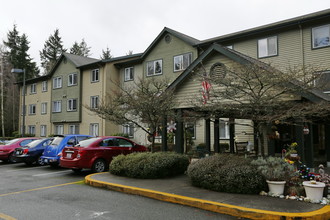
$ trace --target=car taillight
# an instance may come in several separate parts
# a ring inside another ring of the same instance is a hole
[[[79,150],[76,157],[77,158],[83,157],[82,156],[85,152],[86,151]]]
[[[23,154],[27,154],[29,150],[30,149],[24,149],[23,152]]]

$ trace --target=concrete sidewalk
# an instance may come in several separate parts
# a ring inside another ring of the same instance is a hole
[[[184,175],[176,177],[164,179],[136,179],[116,176],[107,172],[88,175],[85,179],[86,184],[93,186],[106,188],[112,190],[132,194],[139,195],[167,202],[171,202],[194,207],[215,212],[244,218],[255,219],[309,219],[330,220],[330,206],[283,199],[257,195],[232,194],[216,192],[195,187],[190,184],[188,177]]]

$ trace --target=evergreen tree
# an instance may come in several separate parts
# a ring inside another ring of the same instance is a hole
[[[103,49],[102,52],[102,56],[101,54],[100,59],[111,59],[113,57],[111,53],[111,50],[107,47],[105,51]]]
[[[14,25],[13,30],[8,32],[7,37],[7,41],[3,41],[4,45],[7,47],[7,51],[4,52],[4,56],[7,61],[13,66],[11,67],[25,69],[26,73],[26,79],[33,78],[39,75],[39,70],[35,62],[33,62],[28,53],[29,48],[29,42],[27,37],[25,33],[21,36],[20,36],[18,31],[16,25]],[[24,79],[23,78],[22,74],[18,75],[18,77],[19,82],[20,81]]]
[[[62,53],[66,51],[66,49],[64,49],[62,41],[60,36],[59,35],[59,31],[60,30],[56,29],[53,35],[51,35],[45,43],[44,45],[44,49],[41,51],[40,52],[41,64],[45,71],[46,72],[50,71],[53,66],[61,55]]]
[[[73,45],[70,49],[70,53],[73,54],[81,56],[87,57],[91,55],[90,52],[90,47],[87,46],[87,44],[83,38],[82,41],[79,45],[76,41],[75,41]]]

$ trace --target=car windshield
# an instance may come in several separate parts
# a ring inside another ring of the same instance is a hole
[[[10,145],[15,143],[19,141],[19,139],[14,139],[9,141],[4,145]]]
[[[95,138],[91,138],[80,141],[79,144],[75,145],[77,146],[82,147],[87,147],[92,143],[95,141],[103,139],[99,137]]]
[[[64,138],[65,137],[56,137],[51,141],[50,145],[58,146]]]
[[[39,140],[35,140],[26,145],[26,147],[33,148],[34,148],[42,142],[45,140],[43,139],[37,139]]]

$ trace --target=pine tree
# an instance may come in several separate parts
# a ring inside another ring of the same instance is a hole
[[[90,52],[90,47],[87,46],[87,44],[83,38],[82,41],[79,45],[76,41],[75,41],[73,45],[70,49],[70,53],[73,54],[81,56],[87,57],[91,55]]]
[[[18,31],[16,25],[14,25],[13,30],[8,32],[7,37],[7,41],[3,41],[4,45],[6,46],[8,50],[4,52],[4,56],[9,63],[15,68],[25,69],[26,75],[26,79],[33,78],[39,75],[39,70],[35,62],[33,62],[29,54],[28,55],[29,46],[29,42],[27,37],[25,33],[21,36],[20,36]],[[23,80],[23,78],[22,74],[21,74],[17,76],[19,81]]]
[[[101,54],[100,59],[111,59],[113,57],[111,53],[111,51],[108,46],[105,51],[103,49],[102,52],[102,56]]]
[[[40,53],[41,64],[45,71],[46,72],[50,71],[53,66],[61,55],[62,53],[66,51],[66,49],[64,49],[62,41],[60,36],[59,35],[59,31],[60,30],[56,29],[53,35],[51,35],[45,43],[44,46],[44,48]]]

